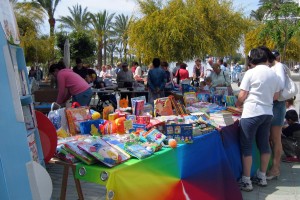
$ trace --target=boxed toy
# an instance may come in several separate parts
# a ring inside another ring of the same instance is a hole
[[[167,124],[166,127],[166,134],[167,139],[171,139],[172,138],[176,140],[178,144],[179,143],[192,143],[193,141],[193,125],[191,124]]]

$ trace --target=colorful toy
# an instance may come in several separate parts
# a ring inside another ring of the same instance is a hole
[[[64,138],[69,137],[69,135],[63,128],[59,128],[56,132],[57,132],[57,137],[60,138]]]
[[[113,134],[117,132],[117,127],[115,122],[113,121],[107,121],[103,124],[99,125],[99,128],[102,134],[104,135],[109,134]]]
[[[122,118],[119,118],[115,120],[117,133],[120,134],[124,134],[125,133],[125,129],[124,122],[126,119],[125,117],[120,117]]]
[[[98,112],[91,109],[90,110],[91,116],[93,120],[99,119],[101,116],[102,115]]]
[[[120,100],[120,107],[123,108],[127,108],[128,106],[128,100],[124,98]]]
[[[100,130],[98,130],[99,125],[104,123],[104,120],[100,119],[96,119],[98,120],[91,120],[83,122],[80,123],[80,132],[81,134],[85,134],[100,135]]]
[[[91,124],[91,129],[90,134],[94,136],[99,136],[100,135],[99,131],[94,124]]]
[[[169,139],[168,141],[168,145],[172,148],[176,148],[177,147],[177,143],[175,139]]]

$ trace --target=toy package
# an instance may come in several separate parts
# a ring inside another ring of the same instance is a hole
[[[144,107],[143,114],[144,116],[148,116],[152,117],[153,115],[153,105],[151,104],[145,104]]]
[[[126,115],[126,120],[131,120],[134,124],[136,121],[136,115]]]
[[[66,110],[66,114],[69,127],[69,131],[71,135],[75,135],[80,133],[80,123],[91,119],[91,116],[89,111],[89,107],[85,106],[81,107],[75,108],[67,108]]]
[[[136,101],[135,102],[135,107],[134,105],[135,109],[133,110],[135,110],[134,114],[137,116],[139,116],[143,114],[145,101],[143,100],[138,100]]]
[[[146,124],[139,124],[133,123],[132,128],[133,126],[133,128],[129,130],[129,133],[133,132],[146,130]]]
[[[99,128],[99,125],[104,123],[104,120],[100,119],[96,119],[98,120],[91,120],[83,122],[80,123],[80,130],[81,134],[88,134],[96,136],[99,136],[101,132]]]
[[[137,116],[136,119],[136,123],[139,124],[145,124],[146,125],[150,123],[150,116]]]
[[[110,114],[114,113],[114,109],[112,105],[107,105],[109,106],[105,106],[103,109],[103,116],[102,114],[103,118],[103,119],[108,120],[108,118],[109,114]]]
[[[171,99],[167,97],[163,97],[165,98],[159,98],[155,100],[154,101],[154,114],[155,118],[157,116],[164,116],[173,115],[172,105],[171,103]]]
[[[108,120],[111,121],[113,121],[119,117],[119,114],[117,113],[110,113],[108,116]]]
[[[151,151],[153,150],[149,151],[143,146],[139,144],[130,142],[126,142],[125,145],[125,149],[128,153],[134,157],[139,158],[137,159],[142,159],[150,156],[154,153]]]
[[[96,137],[90,137],[78,144],[78,147],[98,160],[104,164],[109,167],[112,167],[117,165],[129,159],[131,157],[127,154],[117,149],[110,145],[104,140],[100,138]]]
[[[178,142],[176,143],[192,143],[193,141],[193,125],[191,124],[167,124],[166,127],[166,135],[167,139],[174,139]]]
[[[135,113],[135,109],[136,101],[141,100],[145,101],[144,102],[144,106],[146,103],[146,97],[144,96],[141,96],[132,98],[131,99],[132,113]]]
[[[188,92],[184,93],[183,99],[184,99],[185,106],[190,106],[194,103],[198,101],[198,99],[196,97],[196,93],[194,92]]]

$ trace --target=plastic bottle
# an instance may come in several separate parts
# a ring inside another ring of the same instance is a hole
[[[117,109],[121,108],[120,107],[120,97],[119,92],[116,92],[115,97],[116,97],[117,105]]]

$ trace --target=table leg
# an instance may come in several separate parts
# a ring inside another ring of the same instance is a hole
[[[63,176],[61,189],[60,200],[65,200],[66,198],[67,183],[68,179],[69,166],[65,165],[64,166]]]
[[[76,167],[73,166],[72,169],[73,173],[73,177],[75,182],[76,187],[79,200],[84,200],[83,194],[82,192],[80,180],[79,180],[75,177],[76,171]]]

